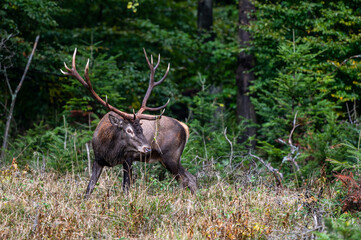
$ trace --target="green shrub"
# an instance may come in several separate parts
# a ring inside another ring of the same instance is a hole
[[[50,126],[42,122],[26,132],[26,134],[17,138],[14,142],[10,143],[10,149],[7,154],[8,158],[8,162],[10,162],[11,158],[16,158],[16,161],[21,165],[28,165],[34,169],[40,171],[43,167],[43,162],[45,163],[45,167],[61,172],[71,171],[74,172],[83,171],[88,165],[86,146],[84,145],[92,139],[92,130],[95,126],[86,126],[82,125],[74,126],[69,126],[64,116],[64,125],[51,129]]]
[[[354,218],[346,219],[342,215],[340,218],[334,219],[325,219],[326,232],[322,233],[316,233],[316,236],[317,234],[319,240],[336,240],[340,239],[355,240],[361,239],[361,226]]]

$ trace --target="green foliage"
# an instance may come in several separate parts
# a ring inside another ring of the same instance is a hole
[[[104,113],[89,96],[85,89],[81,89],[81,85],[72,79],[65,78],[60,74],[59,69],[64,61],[70,64],[71,54],[76,46],[79,50],[77,63],[80,74],[88,56],[91,62],[91,79],[97,92],[103,97],[107,95],[111,103],[121,109],[128,111],[138,107],[147,86],[149,72],[142,51],[143,46],[151,54],[156,56],[159,52],[163,58],[156,77],[160,77],[166,68],[166,63],[171,62],[171,71],[165,84],[155,89],[154,94],[158,98],[151,98],[150,104],[159,105],[171,97],[171,108],[179,109],[191,99],[183,92],[200,91],[194,88],[196,76],[200,72],[217,85],[223,85],[226,91],[223,97],[235,108],[233,83],[237,52],[236,23],[234,19],[238,13],[234,5],[226,5],[215,8],[219,16],[215,22],[215,29],[218,36],[214,41],[205,43],[197,33],[195,14],[197,4],[186,1],[177,2],[171,1],[133,1],[131,7],[138,4],[136,14],[128,10],[129,1],[94,1],[90,2],[82,0],[72,1],[5,1],[2,6],[2,23],[8,34],[13,33],[17,34],[13,39],[14,65],[8,75],[12,81],[18,80],[26,61],[25,55],[30,51],[34,34],[40,32],[41,37],[37,53],[23,87],[32,90],[20,94],[15,116],[19,120],[19,124],[26,129],[43,118],[53,121],[55,117],[65,109],[65,114],[74,109],[93,110],[98,114]],[[169,111],[169,116],[179,115],[183,118],[189,114],[183,109],[180,113]],[[2,85],[2,92],[6,94],[7,90],[6,85]],[[40,108],[39,102],[43,103]]]
[[[190,130],[190,137],[189,139],[182,157],[186,167],[190,169],[191,173],[197,171],[200,166],[209,164],[212,165],[214,164],[215,170],[219,170],[223,171],[226,167],[230,167],[230,164],[235,165],[239,164],[243,159],[243,155],[246,149],[246,144],[238,144],[237,140],[244,133],[244,128],[242,124],[238,124],[224,109],[224,104],[216,94],[209,94],[209,88],[210,86],[206,84],[206,79],[200,74],[198,80],[202,90],[195,96],[190,104],[191,113],[191,117],[188,123]]]
[[[278,49],[278,53],[275,57],[282,65],[277,72],[273,79],[262,81],[256,81],[252,88],[252,92],[256,95],[252,99],[262,123],[259,130],[261,141],[259,143],[262,145],[259,147],[275,160],[281,160],[287,153],[279,150],[280,146],[275,140],[279,138],[288,140],[290,134],[293,127],[293,123],[296,116],[296,123],[298,126],[292,136],[294,141],[303,143],[302,138],[318,131],[319,127],[325,125],[325,120],[330,112],[334,110],[336,106],[325,97],[328,87],[333,81],[333,77],[325,74],[321,71],[315,59],[321,52],[317,53],[313,53],[309,43],[302,43],[300,39],[290,42],[283,42]]]
[[[341,216],[341,217],[334,220],[332,219],[325,219],[325,224],[328,230],[324,233],[316,233],[316,234],[320,240],[330,240],[343,239],[356,240],[361,238],[361,226],[357,223],[356,219],[344,219],[346,218]]]
[[[319,54],[310,53],[310,44],[296,44],[300,41],[294,42],[286,42],[280,45],[276,58],[282,63],[282,67],[278,70],[277,76],[268,83],[272,86],[265,87],[266,82],[256,82],[252,89],[253,92],[257,94],[257,98],[253,99],[257,110],[265,124],[261,129],[261,134],[267,136],[269,141],[278,137],[282,137],[289,134],[289,129],[279,128],[279,126],[287,126],[293,120],[296,113],[298,118],[302,119],[306,126],[308,122],[313,121],[313,125],[317,125],[332,108],[332,103],[324,99],[323,89],[327,89],[327,85],[332,81],[332,77],[326,76],[319,73],[315,65],[315,56]],[[262,132],[267,130],[267,133]]]
[[[0,28],[3,33],[21,34],[23,36],[30,34],[34,35],[40,33],[58,25],[54,18],[54,16],[58,15],[65,12],[55,1],[39,0],[4,0],[1,4],[0,17],[1,15],[1,23]]]
[[[242,26],[245,30],[250,31],[253,37],[252,46],[243,49],[256,56],[256,65],[254,69],[256,80],[251,88],[252,100],[255,106],[259,124],[258,141],[259,150],[271,160],[278,164],[289,151],[288,147],[279,144],[274,140],[281,139],[288,140],[293,124],[294,118],[297,112],[296,124],[299,124],[292,136],[294,144],[298,146],[301,154],[297,160],[301,167],[302,171],[306,173],[322,166],[327,158],[344,159],[350,158],[345,148],[338,147],[339,143],[347,141],[349,128],[347,124],[341,123],[348,118],[350,113],[346,106],[352,102],[356,105],[361,98],[359,84],[360,79],[358,57],[342,63],[345,59],[358,54],[360,37],[357,31],[361,25],[361,19],[358,13],[360,9],[358,1],[340,1],[334,2],[302,1],[296,4],[292,1],[256,1],[255,20],[248,26]],[[355,118],[358,107],[352,110]]]
[[[360,173],[361,167],[361,161],[360,163],[361,155],[361,149],[360,151],[361,143],[360,145],[361,137],[361,133],[360,129],[356,126],[352,125],[347,125],[347,129],[348,135],[338,142],[339,144],[330,149],[327,153],[328,159],[330,163],[331,163],[333,167],[333,171],[339,172],[344,170],[351,171],[355,171]],[[341,130],[337,132],[342,132]]]
[[[7,155],[15,158],[20,165],[29,165],[34,169],[40,171],[44,166],[48,169],[52,169],[59,172],[63,172],[70,171],[74,172],[83,171],[88,165],[87,152],[84,144],[88,142],[92,139],[92,131],[85,126],[69,126],[64,116],[64,124],[51,130],[50,126],[42,122],[26,132],[26,135],[18,137],[11,145],[11,149]]]
[[[310,53],[316,54],[313,57],[313,63],[309,63],[307,67],[313,66],[310,70],[317,66],[319,73],[323,79],[336,69],[335,66],[339,68],[334,77],[330,77],[332,81],[327,83],[324,87],[325,93],[329,100],[336,103],[340,106],[345,102],[360,99],[360,90],[357,84],[360,78],[359,73],[359,63],[352,61],[340,67],[341,62],[350,56],[358,54],[358,46],[360,39],[358,31],[361,25],[361,18],[358,13],[360,10],[358,1],[317,2],[313,1],[302,1],[298,4],[294,4],[293,1],[272,2],[264,1],[256,1],[255,3],[257,10],[255,13],[257,20],[253,22],[249,29],[252,33],[254,37],[252,52],[256,55],[257,61],[255,72],[258,77],[262,80],[264,87],[272,93],[273,86],[271,86],[272,79],[275,79],[278,74],[277,69],[282,68],[284,62],[279,59],[274,57],[278,54],[280,46],[286,41],[297,37],[302,44],[308,44]]]

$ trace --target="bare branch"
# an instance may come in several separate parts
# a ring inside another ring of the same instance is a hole
[[[291,131],[289,136],[288,143],[287,143],[283,140],[281,138],[277,139],[277,141],[290,147],[291,149],[290,153],[286,156],[283,158],[282,162],[286,162],[287,161],[291,162],[294,166],[296,170],[296,172],[300,170],[298,163],[296,161],[299,155],[299,148],[293,144],[292,137],[295,130],[301,124],[297,124],[297,116],[298,112],[296,112],[294,118],[293,123],[293,127]]]
[[[349,60],[357,58],[361,58],[361,55],[356,55],[352,56],[346,59],[338,66],[336,64],[332,63],[337,69],[336,69],[327,75],[330,75],[337,71],[339,68],[340,70],[340,67],[347,63]]]
[[[292,140],[292,136],[295,130],[299,125],[300,124],[296,124],[298,111],[295,113],[295,114],[293,122],[293,127],[290,133],[289,138],[289,145],[293,145]]]
[[[1,161],[4,159],[7,146],[7,141],[10,128],[10,124],[13,118],[13,113],[15,105],[17,95],[21,88],[24,81],[30,65],[38,43],[39,39],[39,35],[38,35],[35,40],[32,51],[29,57],[28,61],[21,79],[16,89],[12,95],[12,100],[10,105],[9,114],[8,113],[4,134],[3,141],[0,158],[0,163],[1,165]]]
[[[0,103],[0,104],[4,109],[8,114],[9,112],[9,110],[8,110],[6,105],[1,102]]]
[[[26,75],[28,71],[30,64],[32,60],[32,58],[35,52],[39,39],[40,36],[38,35],[35,40],[35,41],[32,51],[30,55],[25,69],[19,84],[18,85],[14,93],[16,96],[17,94],[20,90],[24,81]]]
[[[233,145],[232,140],[231,142],[227,136],[227,127],[224,129],[224,133],[223,131],[226,140],[227,140],[230,145],[231,151],[229,162],[229,163],[230,168],[232,166],[233,152]]]
[[[276,180],[278,186],[283,187],[282,183],[283,179],[283,174],[277,169],[272,167],[271,164],[265,161],[261,158],[259,156],[253,155],[250,151],[249,155],[254,158],[255,158],[261,162],[274,176]]]
[[[11,87],[10,82],[8,78],[7,72],[7,68],[4,68],[4,72],[5,80],[6,82],[11,96],[15,95],[14,94]]]
[[[88,164],[88,168],[89,176],[91,176],[91,165],[90,152],[88,143],[85,143],[87,154]]]
[[[353,123],[350,110],[349,109],[348,103],[346,101],[346,106],[349,119],[350,123],[353,124]]]

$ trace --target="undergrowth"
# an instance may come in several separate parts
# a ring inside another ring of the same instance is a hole
[[[107,169],[102,175],[91,198],[87,202],[82,199],[89,177],[85,174],[64,174],[24,168],[20,169],[14,160],[10,167],[0,173],[1,184],[0,193],[0,239],[7,239],[195,239],[270,239],[309,238],[317,229],[313,229],[314,219],[311,209],[321,209],[325,217],[333,217],[331,213],[334,205],[330,203],[336,194],[331,187],[318,199],[307,190],[275,189],[266,185],[270,179],[259,178],[259,181],[246,185],[234,183],[229,185],[223,178],[203,185],[194,196],[187,190],[183,190],[172,180],[161,182],[149,175],[143,164],[128,196],[122,192],[120,180],[121,174],[118,168]]]

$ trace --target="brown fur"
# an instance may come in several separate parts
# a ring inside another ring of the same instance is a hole
[[[186,141],[188,141],[189,137],[189,128],[185,123],[178,121],[182,126],[184,129],[186,133]]]
[[[149,143],[152,151],[146,154],[128,150],[130,142],[125,142],[124,138],[121,133],[109,120],[109,114],[116,115],[115,113],[109,112],[100,121],[94,133],[93,140],[93,146],[95,158],[93,166],[93,173],[86,192],[86,197],[89,197],[97,181],[104,166],[112,167],[119,164],[123,164],[124,172],[123,188],[127,189],[131,179],[132,161],[145,161],[150,163],[159,162],[174,175],[182,187],[188,187],[193,193],[197,188],[197,179],[183,167],[180,162],[180,158],[189,136],[189,130],[187,125],[175,119],[163,115],[160,120],[141,120],[140,123],[136,121],[126,121],[134,130],[136,134],[141,140],[143,137],[145,142]],[[119,119],[123,118],[117,115]]]

